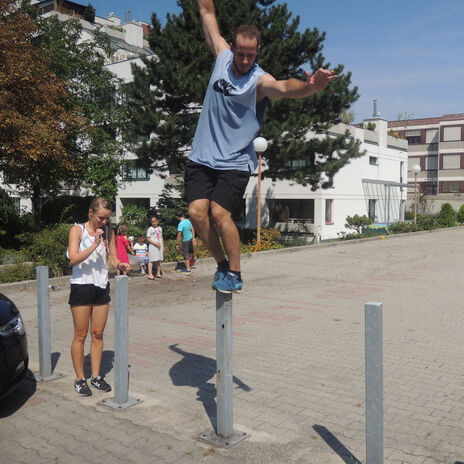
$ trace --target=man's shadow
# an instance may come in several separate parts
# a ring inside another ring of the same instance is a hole
[[[200,355],[187,352],[177,347],[177,343],[169,346],[171,350],[183,356],[183,358],[171,367],[169,373],[173,383],[176,386],[189,386],[197,388],[197,400],[202,402],[206,412],[215,431],[217,430],[217,405],[215,400],[217,393],[215,384],[207,381],[214,378],[216,374],[216,360]],[[234,376],[233,381],[238,387],[245,391],[249,391],[252,389]]]
[[[107,374],[113,369],[114,359],[114,351],[110,350],[104,350],[102,356],[100,371],[100,374],[103,378]],[[84,359],[84,373],[86,378],[91,378],[91,365],[90,354],[87,354]]]

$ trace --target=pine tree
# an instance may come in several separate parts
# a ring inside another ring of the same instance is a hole
[[[158,59],[146,62],[146,68],[134,68],[135,81],[128,89],[128,96],[131,106],[131,116],[136,133],[140,135],[156,134],[150,140],[141,145],[138,155],[153,164],[153,169],[161,171],[185,164],[214,61],[204,39],[196,0],[178,0],[183,12],[179,16],[169,15],[163,28],[157,16],[153,14],[149,42]],[[296,100],[285,99],[270,103],[267,108],[262,135],[269,140],[269,148],[263,155],[267,168],[263,175],[278,179],[293,179],[302,184],[310,184],[313,188],[329,186],[325,176],[332,176],[353,158],[360,156],[359,143],[346,134],[335,138],[322,137],[304,140],[308,129],[321,135],[340,120],[341,116],[358,97],[357,88],[351,88],[351,73],[344,73],[342,64],[334,68],[339,77],[324,90],[306,99]],[[255,24],[261,32],[261,47],[257,62],[278,80],[293,77],[304,79],[304,67],[309,65],[313,73],[318,67],[333,68],[321,53],[326,33],[320,33],[316,28],[298,32],[299,17],[293,17],[286,4],[275,4],[275,0],[242,0],[239,7],[228,0],[215,0],[217,18],[222,35],[228,40],[236,26],[243,24]]]

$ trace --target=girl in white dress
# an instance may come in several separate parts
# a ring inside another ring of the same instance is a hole
[[[148,280],[162,279],[161,264],[165,250],[162,228],[159,225],[159,221],[157,217],[151,217],[151,225],[147,231],[147,239],[149,246]]]

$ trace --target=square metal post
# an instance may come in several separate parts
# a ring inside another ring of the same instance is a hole
[[[35,375],[37,381],[42,382],[53,380],[63,376],[60,374],[52,373],[51,358],[51,338],[50,315],[49,292],[49,270],[47,266],[36,266],[36,273],[37,306],[38,310],[38,333],[39,355],[39,376]]]
[[[383,464],[383,350],[382,303],[371,303],[365,303],[365,367],[366,399],[366,464]]]
[[[128,276],[115,276],[114,311],[115,326],[114,331],[114,347],[115,355],[114,370],[115,376],[114,390],[115,396],[112,398],[103,400],[101,404],[118,410],[125,409],[141,402],[139,399],[129,398],[128,341],[129,338],[128,333],[129,324],[128,309]]]
[[[233,429],[233,370],[232,325],[232,294],[226,294],[216,291],[216,346],[217,380],[217,430],[201,434],[198,438],[213,445],[229,448],[250,435]]]

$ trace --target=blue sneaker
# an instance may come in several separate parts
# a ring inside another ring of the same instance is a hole
[[[228,265],[226,268],[218,266],[217,265],[217,269],[214,275],[212,285],[212,289],[215,290],[216,288],[216,284],[220,281],[224,280],[229,270],[229,269]]]
[[[239,280],[238,276],[230,272],[220,274],[224,276],[224,278],[213,281],[213,289],[214,289],[223,293],[234,293],[232,292],[239,293],[242,289],[243,280]]]

